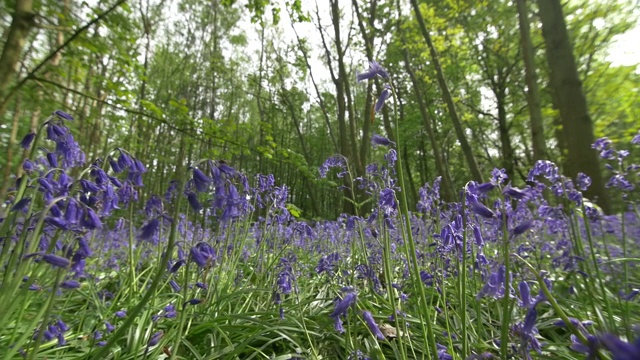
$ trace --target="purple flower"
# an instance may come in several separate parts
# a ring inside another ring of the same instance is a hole
[[[598,337],[601,344],[610,351],[613,356],[613,360],[637,360],[640,353],[640,338],[636,339],[634,343],[629,343],[625,342],[615,335],[611,334],[604,334]]]
[[[503,189],[503,194],[507,195],[514,199],[520,200],[526,196],[526,192],[520,189],[508,185]]]
[[[336,155],[331,157],[326,160],[325,161],[319,169],[320,177],[325,178],[330,168],[334,167],[338,167],[343,170],[346,170],[346,163],[344,158],[340,155]]]
[[[484,245],[484,242],[482,234],[480,229],[477,225],[473,224],[471,225],[475,241],[476,245],[481,247],[482,246]]]
[[[640,144],[640,131],[639,134],[635,135],[631,141],[632,144]]]
[[[391,97],[391,86],[387,84],[385,84],[381,93],[375,104],[374,111],[376,113],[377,113],[381,110],[384,105],[385,101]]]
[[[191,299],[185,302],[184,302],[183,306],[190,305],[197,305],[203,302],[205,300],[201,299],[193,298],[195,299]]]
[[[192,209],[196,212],[200,211],[203,208],[201,204],[198,200],[197,195],[193,192],[191,191],[187,193],[187,199]]]
[[[59,330],[61,332],[65,332],[69,330],[69,326],[66,323],[59,319],[59,320],[56,321],[56,326]]]
[[[64,120],[71,121],[75,120],[74,119],[71,115],[61,110],[55,110],[52,114]]]
[[[343,326],[343,323],[339,316],[337,316],[333,318],[334,320],[334,327],[337,332],[341,334],[345,332],[345,330]]]
[[[157,345],[162,338],[164,334],[162,330],[153,334],[150,339],[148,343],[148,346],[151,347]]]
[[[336,303],[336,306],[330,317],[334,318],[334,319],[342,315],[345,315],[347,311],[350,307],[354,305],[357,299],[357,293],[353,292],[348,292],[344,297],[344,298]]]
[[[68,268],[70,265],[70,260],[60,256],[52,254],[44,254],[42,257],[43,260],[48,263],[56,267],[64,268]]]
[[[535,226],[535,221],[531,219],[529,219],[516,226],[513,230],[513,235],[515,236],[523,234],[525,232]]]
[[[370,66],[368,70],[362,73],[357,74],[357,82],[362,82],[360,81],[372,79],[379,75],[380,76],[385,79],[389,78],[387,71],[380,65],[375,61],[371,61],[369,64]]]
[[[527,334],[532,334],[536,319],[537,319],[537,312],[535,308],[536,307],[531,307],[528,311],[525,317],[524,323],[522,329],[523,332]]]
[[[175,292],[179,292],[181,289],[180,285],[174,280],[173,279],[169,281],[169,284],[173,291]]]
[[[527,282],[523,281],[519,283],[519,287],[521,300],[521,305],[526,308],[529,308],[531,305],[533,300],[530,294],[530,288]]]
[[[612,143],[613,142],[606,137],[605,137],[597,139],[594,143],[590,146],[598,151],[603,151],[609,148]]]
[[[93,209],[89,208],[87,208],[85,212],[85,215],[81,221],[82,225],[88,229],[95,229],[102,228],[102,223],[98,216]]]
[[[582,191],[586,191],[589,186],[590,186],[592,182],[590,177],[587,175],[581,172],[579,172],[576,179],[576,184],[578,188]]]
[[[374,336],[375,335],[379,340],[383,340],[386,338],[385,337],[380,330],[373,317],[371,313],[371,312],[365,310],[365,311],[362,312],[362,316],[366,324]]]
[[[193,173],[193,182],[198,192],[204,192],[208,190],[209,184],[213,182],[213,180],[206,175],[200,170],[198,168],[194,168]]]
[[[496,214],[491,210],[481,203],[477,201],[474,201],[469,204],[471,210],[475,213],[485,218],[493,218]]]
[[[371,138],[371,144],[375,147],[379,145],[380,146],[386,146],[395,145],[395,143],[384,137],[376,134],[374,134]]]
[[[35,138],[36,134],[32,132],[30,132],[22,139],[20,143],[20,147],[24,149],[28,149]]]
[[[505,169],[500,169],[494,168],[491,172],[492,177],[491,178],[491,182],[497,185],[503,183],[506,179],[507,181],[508,177]]]
[[[106,321],[105,322],[105,328],[107,332],[107,333],[111,333],[114,329],[115,331],[115,326],[114,326],[110,323]]]
[[[80,287],[80,283],[78,281],[74,280],[68,280],[63,282],[62,282],[60,286],[64,289],[75,289]]]
[[[31,202],[31,198],[26,197],[21,199],[18,202],[13,205],[10,211],[13,212],[18,212],[26,208]]]
[[[125,311],[127,310],[120,310],[116,312],[115,313],[114,315],[119,318],[123,318],[126,317],[127,312]]]
[[[155,218],[151,220],[145,225],[140,229],[140,233],[138,236],[139,239],[144,240],[150,240],[155,235],[158,230],[160,224],[159,219]]]

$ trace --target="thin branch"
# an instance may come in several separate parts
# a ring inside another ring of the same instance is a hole
[[[38,65],[21,80],[8,94],[0,105],[0,109],[4,109],[10,100],[17,92],[20,89],[25,85],[28,80],[33,78],[38,71],[40,70],[62,50],[67,46],[86,30],[93,25],[104,18],[128,0],[118,0],[115,4],[80,28],[63,43],[54,50]],[[4,111],[0,110],[0,114]]]

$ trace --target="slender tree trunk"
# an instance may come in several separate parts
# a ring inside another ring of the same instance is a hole
[[[326,58],[329,65],[330,74],[336,90],[337,117],[339,132],[339,139],[340,153],[350,161],[354,159],[351,153],[352,147],[349,140],[349,130],[347,120],[347,108],[345,82],[346,81],[343,61],[344,51],[342,47],[340,23],[340,13],[338,0],[330,0],[332,24],[334,29],[334,40],[338,57],[338,74],[333,70],[331,52],[326,42],[321,26],[318,13],[318,26],[321,36]],[[343,212],[351,214],[355,214],[355,207],[353,203],[352,189],[351,179],[345,175],[344,180],[345,187],[344,192],[345,198],[352,200],[343,202]]]
[[[513,181],[514,177],[514,155],[509,132],[509,128],[507,119],[506,100],[506,80],[499,78],[503,75],[499,68],[498,75],[499,87],[495,93],[497,102],[498,112],[498,120],[502,159],[502,165],[506,172],[509,179]]]
[[[535,50],[531,38],[529,20],[526,4],[526,0],[516,0],[521,38],[521,42],[525,71],[525,82],[527,86],[527,102],[530,119],[530,125],[533,153],[533,161],[541,160],[547,157],[546,145],[545,143],[543,122],[540,101],[540,96],[537,79],[535,64]]]
[[[600,169],[598,154],[590,147],[595,140],[592,121],[588,112],[586,99],[578,73],[572,47],[569,38],[560,0],[538,0],[539,10],[546,47],[547,59],[550,71],[551,86],[557,97],[564,135],[567,144],[568,154],[568,161],[567,174],[574,179],[580,171],[590,176],[593,183],[586,193],[588,198],[597,198],[597,203],[608,214],[610,210],[610,203],[606,193],[604,183]]]
[[[3,49],[0,59],[0,100],[4,99],[6,90],[10,82],[12,77],[17,71],[17,67],[29,32],[35,23],[35,14],[33,10],[33,0],[16,0],[12,20]]]
[[[370,119],[372,115],[373,97],[371,93],[373,88],[373,83],[370,81],[367,82],[367,91],[365,100],[364,115],[362,121],[362,141],[360,147],[360,161],[365,167],[368,160],[370,149],[371,123]],[[358,25],[365,44],[365,51],[368,61],[373,61],[373,44],[374,34],[368,32],[359,8],[358,0],[352,0],[352,4],[356,15]],[[369,7],[367,23],[370,29],[374,29],[377,5],[378,0],[373,0],[369,2]],[[377,78],[376,77],[375,82],[378,89],[381,89]]]
[[[436,169],[439,175],[442,176],[443,181],[441,182],[442,194],[445,201],[450,202],[455,201],[453,189],[453,183],[446,168],[438,139],[436,137],[431,122],[430,116],[425,105],[423,95],[420,90],[420,85],[413,69],[410,64],[404,37],[405,36],[401,35],[403,43],[403,53],[405,70],[407,71],[412,82],[412,87],[416,98],[423,123],[430,141],[435,163]]]
[[[439,56],[432,42],[431,37],[427,29],[418,4],[417,0],[410,0],[423,37],[429,49],[435,70],[436,70],[437,80],[441,90],[459,142],[473,179],[478,182],[482,182],[483,178],[470,145],[467,139],[460,119],[458,115],[454,101],[448,86],[439,60]]]
[[[13,170],[13,166],[14,150],[17,140],[17,136],[20,125],[19,120],[22,113],[21,108],[21,98],[17,97],[15,101],[15,107],[12,122],[12,128],[10,137],[8,143],[7,142],[6,156],[5,160],[6,162],[3,170],[2,183],[0,190],[0,199],[4,199],[8,189],[12,184],[10,177]]]

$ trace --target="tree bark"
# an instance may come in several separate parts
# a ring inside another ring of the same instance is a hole
[[[535,50],[531,38],[529,20],[526,4],[526,0],[516,0],[521,38],[521,42],[525,71],[525,82],[527,86],[526,97],[527,95],[527,103],[530,119],[530,125],[533,153],[533,162],[546,158],[547,154],[544,133],[544,129],[541,110],[540,97],[535,66]]]
[[[543,35],[547,50],[547,60],[550,71],[551,86],[556,96],[562,124],[564,137],[568,149],[567,175],[575,178],[580,171],[592,177],[592,184],[585,194],[589,198],[595,199],[604,212],[609,213],[610,209],[610,203],[606,193],[600,168],[598,155],[591,147],[594,141],[593,125],[588,111],[586,99],[578,73],[577,68],[564,17],[560,0],[538,0],[540,18],[542,23]]]
[[[442,176],[443,181],[441,182],[442,194],[445,201],[450,202],[455,201],[453,189],[453,183],[446,168],[439,142],[431,125],[431,120],[425,104],[423,98],[417,78],[410,64],[404,36],[401,35],[403,46],[404,67],[409,75],[412,82],[412,86],[418,105],[422,120],[430,141],[435,163],[436,169],[439,175]]]
[[[431,37],[427,29],[418,4],[416,0],[410,0],[423,37],[429,49],[430,53],[436,73],[439,86],[441,90],[458,139],[473,179],[478,182],[483,182],[483,178],[475,158],[473,152],[464,132],[454,101],[448,86],[439,60],[439,56],[432,42]]]
[[[4,99],[6,90],[10,82],[11,78],[17,71],[17,67],[29,32],[35,24],[35,14],[33,11],[33,0],[16,0],[15,6],[15,10],[2,53],[0,56],[0,99]]]
[[[332,59],[330,50],[326,42],[318,13],[318,27],[330,72],[331,78],[336,90],[337,117],[339,132],[339,140],[340,152],[343,156],[351,161],[355,159],[352,155],[352,147],[350,143],[349,128],[347,121],[346,81],[343,61],[344,51],[341,40],[340,15],[338,0],[330,0],[332,25],[334,30],[334,41],[338,58],[338,70],[337,75],[332,66]],[[350,214],[354,214],[356,209],[352,201],[355,201],[352,194],[352,183],[350,178],[346,176],[343,179],[345,187],[344,192],[345,199],[351,199],[343,202],[343,212]]]

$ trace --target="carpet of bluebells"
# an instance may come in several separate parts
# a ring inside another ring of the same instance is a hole
[[[176,171],[186,175],[167,184],[166,193],[140,199],[147,167],[124,149],[115,149],[101,159],[88,162],[71,134],[72,116],[56,110],[36,133],[27,135],[20,145],[31,152],[5,206],[0,227],[0,359],[166,359],[515,359],[639,359],[640,290],[640,218],[637,205],[638,166],[624,163],[629,152],[617,149],[605,138],[594,144],[612,173],[607,185],[624,209],[615,215],[606,215],[581,195],[591,182],[585,174],[569,180],[549,161],[539,161],[529,173],[527,187],[512,187],[503,170],[495,169],[488,183],[469,182],[460,192],[461,202],[444,203],[439,196],[439,178],[419,189],[419,203],[409,204],[410,212],[401,211],[402,192],[395,171],[397,158],[393,143],[377,135],[371,140],[381,161],[368,166],[366,177],[352,179],[348,162],[339,155],[328,159],[320,169],[321,176],[341,178],[371,198],[366,214],[340,216],[337,220],[309,221],[292,216],[287,207],[288,189],[271,175],[248,175],[216,160],[199,161]],[[640,143],[639,134],[630,146]]]

